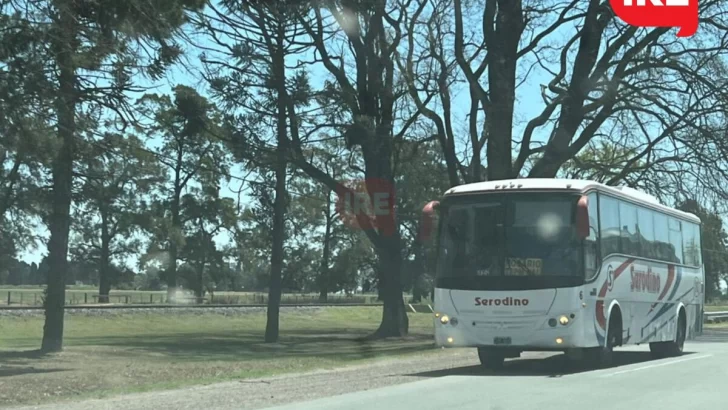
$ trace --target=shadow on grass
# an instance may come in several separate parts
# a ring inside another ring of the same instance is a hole
[[[385,339],[372,341],[361,340],[367,335],[367,331],[325,330],[320,329],[316,331],[302,330],[291,331],[283,333],[278,343],[264,343],[260,334],[241,333],[232,332],[224,334],[188,333],[169,335],[147,335],[135,337],[122,337],[114,336],[77,339],[68,345],[79,347],[93,345],[120,348],[108,354],[125,356],[149,353],[173,357],[190,361],[225,360],[260,360],[293,357],[316,357],[346,360],[404,354],[434,349],[433,335],[425,333],[412,334],[404,338]]]
[[[39,350],[4,350],[0,352],[0,363],[6,365],[26,365],[31,360],[38,359],[42,359],[49,356]]]
[[[25,350],[23,351],[0,351],[0,374],[0,378],[16,376],[27,374],[31,374],[52,373],[66,371],[66,369],[54,368],[36,368],[28,365],[32,360],[50,357],[39,350]]]
[[[32,374],[53,373],[67,371],[66,369],[59,369],[55,368],[51,369],[42,369],[31,367],[0,367],[0,378],[16,376],[28,374]]]
[[[583,362],[568,359],[563,353],[543,358],[535,358],[507,360],[503,369],[495,371],[485,369],[478,365],[468,366],[411,374],[409,376],[426,377],[467,376],[486,376],[497,377],[520,376],[542,376],[550,378],[557,378],[567,375],[582,373],[597,370]],[[615,363],[607,368],[614,368],[647,362],[653,360],[649,352],[634,352],[630,351],[624,352],[616,351],[614,355]],[[687,352],[683,355],[693,354]]]
[[[19,359],[34,359],[41,358],[46,356],[46,354],[36,348],[35,350],[0,351],[0,358],[4,363],[6,360]]]

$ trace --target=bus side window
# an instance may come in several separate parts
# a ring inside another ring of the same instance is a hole
[[[700,255],[699,232],[699,226],[695,224],[687,222],[683,222],[683,248],[684,258],[683,262],[687,265],[696,266],[700,266]]]
[[[656,259],[670,262],[674,262],[674,256],[672,256],[675,250],[671,250],[671,246],[669,242],[668,217],[664,214],[655,212],[653,216],[654,223],[653,227],[655,232],[655,239],[654,243],[655,247]]]
[[[654,222],[654,211],[639,206],[638,211],[638,226],[639,236],[638,238],[641,244],[641,256],[647,258],[660,260],[660,255],[657,251]]]
[[[639,237],[639,229],[637,217],[637,207],[627,202],[619,202],[619,208],[620,228],[622,253],[629,255],[638,256],[642,255]]]
[[[599,216],[601,243],[601,257],[605,258],[614,253],[620,253],[620,231],[619,210],[618,201],[611,197],[599,194]]]
[[[668,236],[669,243],[671,246],[671,262],[680,264],[684,263],[683,258],[683,238],[682,225],[681,221],[670,217],[668,220],[668,227],[669,231]]]
[[[585,239],[584,246],[584,257],[585,279],[588,281],[594,278],[598,271],[600,261],[599,236],[599,222],[598,213],[599,211],[597,193],[592,193],[588,195],[589,220],[590,228],[590,235]]]

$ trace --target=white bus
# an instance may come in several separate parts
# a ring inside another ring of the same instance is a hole
[[[590,181],[555,179],[516,179],[462,185],[448,190],[441,202],[432,201],[423,209],[423,238],[430,238],[437,217],[437,255],[435,297],[435,341],[441,347],[477,347],[481,364],[492,369],[503,367],[504,359],[518,357],[525,351],[563,351],[573,358],[586,358],[593,366],[611,365],[613,348],[630,344],[648,344],[654,357],[680,356],[685,341],[702,332],[704,297],[704,276],[700,247],[700,221],[698,217],[660,204],[656,198],[627,187],[612,187]]]

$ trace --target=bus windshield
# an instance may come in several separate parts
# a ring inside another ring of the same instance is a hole
[[[552,193],[501,193],[447,198],[443,202],[439,235],[439,247],[437,269],[438,287],[468,289],[519,289],[570,286],[575,286],[582,282],[584,277],[581,259],[581,242],[576,235],[575,218],[578,194]]]

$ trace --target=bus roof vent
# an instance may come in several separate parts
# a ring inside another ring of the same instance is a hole
[[[624,193],[631,196],[646,202],[649,202],[655,204],[662,205],[660,201],[655,197],[651,195],[636,189],[626,186],[618,186],[620,187],[615,187]]]

